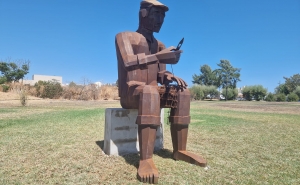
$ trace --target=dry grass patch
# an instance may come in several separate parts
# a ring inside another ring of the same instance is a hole
[[[231,101],[225,102],[214,101],[210,102],[201,102],[201,103],[198,102],[197,106],[202,106],[203,103],[205,104],[203,105],[210,107],[211,109],[226,110],[232,110],[244,112],[254,112],[273,113],[294,114],[299,114],[300,110],[299,102],[268,102],[246,101],[240,102],[242,101]]]
[[[193,102],[191,108],[192,122],[190,126],[188,142],[188,150],[201,155],[207,159],[210,168],[207,172],[202,168],[179,161],[174,161],[171,157],[172,147],[169,126],[165,123],[165,149],[157,152],[153,157],[160,174],[159,184],[300,184],[300,161],[300,122],[300,115],[292,113],[283,113],[284,107],[294,107],[299,110],[299,104],[275,104],[270,103],[270,107],[277,108],[278,112],[259,112],[252,106],[260,106],[261,103],[268,109],[268,103],[261,102],[255,103],[237,102]],[[119,107],[119,102],[115,101],[40,101],[32,102],[29,107],[8,106],[0,108],[0,115],[13,115],[0,120],[0,184],[142,184],[135,179],[139,157],[137,153],[120,157],[113,157],[107,156],[102,152],[104,133],[104,111],[106,107]],[[15,112],[21,112],[22,116],[16,117]],[[33,112],[30,116],[26,116],[28,112]]]

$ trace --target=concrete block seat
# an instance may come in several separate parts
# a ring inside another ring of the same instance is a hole
[[[104,148],[104,152],[108,155],[122,155],[139,152],[138,131],[138,126],[135,122],[138,114],[138,109],[110,108],[107,108],[105,112],[105,119]],[[164,112],[161,108],[161,124],[157,131],[156,138],[155,146],[155,150],[163,149],[163,134]]]

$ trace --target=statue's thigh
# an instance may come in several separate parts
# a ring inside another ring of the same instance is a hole
[[[137,124],[155,124],[159,125],[160,123],[160,97],[156,86],[145,85],[140,94],[139,101],[138,111]]]

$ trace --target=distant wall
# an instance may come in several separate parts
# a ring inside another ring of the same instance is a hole
[[[33,86],[36,82],[41,81],[52,81],[54,80],[61,84],[62,84],[62,77],[60,76],[56,76],[40,75],[33,75],[32,78],[32,80],[23,80],[23,84],[29,84]]]

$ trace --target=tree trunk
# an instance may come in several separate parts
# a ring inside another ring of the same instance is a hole
[[[227,101],[227,93],[228,87],[226,85],[226,94],[225,101]]]

